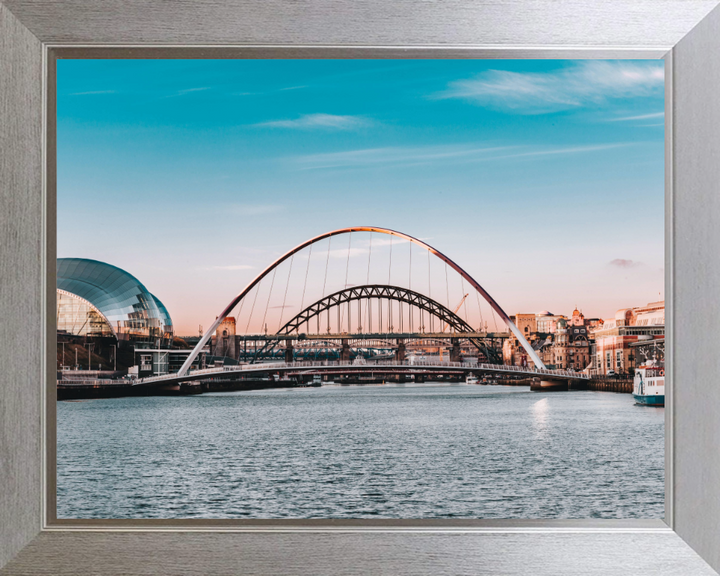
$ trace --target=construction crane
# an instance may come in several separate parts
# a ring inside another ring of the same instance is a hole
[[[468,296],[467,292],[462,298],[458,304],[453,312],[454,314],[457,313],[460,308],[463,304],[465,300]],[[438,347],[439,359],[441,362],[443,359],[443,351],[442,347]],[[444,323],[442,328],[441,333],[444,333],[448,326],[448,324]]]
[[[468,296],[470,294],[466,293],[462,298],[452,313],[456,314],[460,308],[463,304],[465,300]],[[448,326],[448,324],[444,323],[442,328],[441,333],[444,333]]]

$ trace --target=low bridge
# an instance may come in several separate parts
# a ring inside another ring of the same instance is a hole
[[[349,375],[374,374],[429,376],[442,374],[453,375],[472,375],[511,376],[526,378],[539,378],[546,381],[559,380],[590,380],[587,374],[563,370],[553,370],[542,368],[466,362],[444,362],[413,359],[403,361],[391,360],[367,361],[363,363],[342,361],[300,362],[279,362],[218,367],[199,370],[192,370],[185,374],[176,373],[139,379],[133,382],[133,386],[161,386],[178,385],[189,382],[218,379],[229,380],[240,377],[260,376],[270,374],[306,375],[315,374]]]

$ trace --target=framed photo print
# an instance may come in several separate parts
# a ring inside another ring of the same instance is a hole
[[[14,0],[0,4],[2,136],[4,366],[2,397],[2,573],[285,573],[527,573],[579,573],[708,574],[720,567],[716,541],[720,502],[710,478],[718,471],[713,357],[716,274],[715,182],[720,69],[712,56],[720,20],[712,2],[669,3],[664,11],[628,3],[595,9],[582,26],[583,5],[500,5],[363,7],[279,6],[194,6],[192,22],[158,3],[148,12],[113,4],[48,5]],[[555,22],[551,35],[530,24]]]

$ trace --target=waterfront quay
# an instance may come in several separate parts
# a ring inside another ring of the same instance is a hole
[[[356,361],[280,362],[224,366],[195,370],[183,375],[175,373],[134,379],[103,379],[95,377],[83,378],[64,378],[58,380],[58,399],[136,395],[198,394],[207,391],[220,391],[311,386],[320,386],[324,383],[349,384],[363,384],[445,382],[466,382],[470,377],[478,384],[530,385],[531,390],[548,391],[589,388],[589,375],[570,371],[532,368],[472,362],[456,362],[412,359],[401,361],[394,360]]]

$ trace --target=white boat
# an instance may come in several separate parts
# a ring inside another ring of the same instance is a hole
[[[466,384],[478,384],[479,382],[478,377],[474,375],[471,374],[466,377],[465,383],[466,381]]]
[[[656,406],[664,406],[664,387],[665,383],[664,366],[653,361],[649,361],[648,363],[637,368],[635,372],[633,391],[633,396],[637,404]]]

